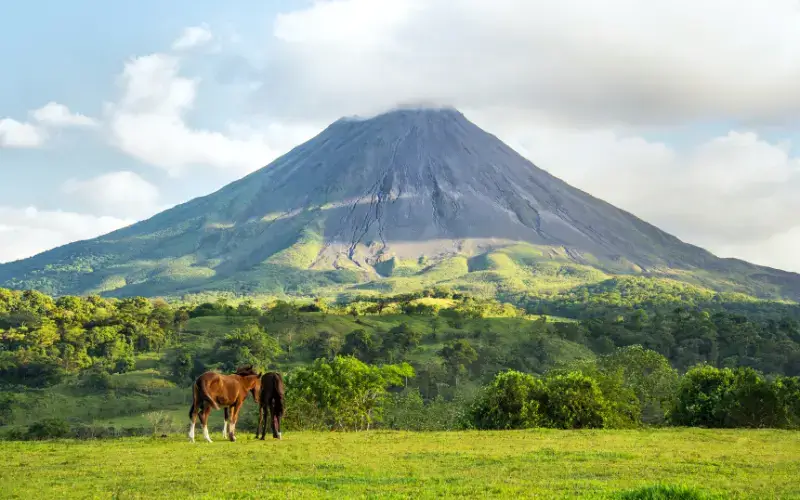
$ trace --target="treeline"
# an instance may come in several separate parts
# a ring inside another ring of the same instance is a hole
[[[102,375],[133,371],[138,353],[159,352],[167,347],[170,372],[175,381],[182,384],[210,367],[229,371],[239,364],[282,365],[350,354],[367,363],[409,362],[421,345],[436,346],[433,359],[415,363],[416,383],[425,399],[435,398],[443,387],[456,387],[468,381],[483,383],[505,368],[540,374],[558,362],[564,347],[556,343],[559,339],[584,346],[600,355],[621,347],[639,344],[664,356],[672,366],[682,371],[701,362],[721,368],[749,367],[767,374],[800,375],[800,322],[791,315],[765,315],[695,307],[606,309],[604,314],[591,314],[571,322],[551,321],[531,315],[521,308],[494,300],[481,300],[440,287],[415,293],[386,297],[359,297],[348,302],[329,303],[322,299],[301,303],[274,301],[259,305],[248,299],[234,306],[225,300],[189,305],[171,305],[163,301],[140,298],[107,299],[97,296],[52,298],[38,292],[0,290],[0,383],[41,387],[53,385],[70,375],[92,373],[97,384],[103,385]],[[210,344],[192,345],[181,333],[189,319],[211,316],[231,319],[230,331]],[[351,316],[355,323],[353,330],[341,334],[326,328],[326,315]],[[399,323],[384,330],[369,325],[371,316],[397,316]],[[511,334],[491,318],[525,318],[536,320],[521,322]]]
[[[676,368],[684,370],[698,363],[707,363],[715,366],[732,368],[740,366],[750,367],[766,373],[775,373],[789,375],[800,375],[800,322],[788,316],[780,319],[752,319],[743,314],[723,311],[711,312],[697,308],[679,307],[669,311],[650,313],[641,309],[624,314],[614,313],[605,316],[584,319],[576,324],[564,324],[557,327],[555,332],[567,339],[585,344],[599,354],[607,353],[616,347],[640,344],[665,356]]]
[[[375,366],[363,363],[352,357],[336,357],[331,360],[320,359],[287,375],[287,429],[363,430],[372,427],[409,430],[518,429],[545,427],[567,429],[598,428],[635,428],[644,425],[668,425],[719,428],[800,428],[800,377],[767,377],[750,368],[742,367],[734,369],[697,365],[680,377],[663,356],[639,346],[631,346],[597,358],[554,369],[540,376],[512,370],[502,371],[473,395],[447,400],[442,398],[426,401],[409,383],[415,372],[408,364]]]
[[[109,373],[121,373],[135,369],[135,353],[157,352],[169,344],[175,333],[188,318],[185,312],[179,313],[164,301],[140,298],[106,299],[97,296],[79,297],[67,296],[56,299],[35,291],[16,291],[0,289],[0,380],[4,385],[17,384],[38,387],[56,384],[66,376],[92,369]]]
[[[800,306],[794,303],[761,300],[741,293],[729,292],[718,292],[683,282],[664,278],[632,276],[620,276],[597,283],[585,284],[564,291],[514,294],[501,295],[504,299],[521,307],[531,314],[548,314],[574,318],[585,318],[600,317],[615,313],[626,313],[641,309],[649,313],[669,311],[679,307],[695,308],[713,312],[721,311],[742,314],[754,319],[779,319],[785,317],[800,319]]]

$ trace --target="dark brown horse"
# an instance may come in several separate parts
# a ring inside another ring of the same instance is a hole
[[[261,440],[265,440],[266,428],[267,407],[269,409],[273,438],[281,439],[280,421],[284,413],[285,408],[284,399],[284,385],[282,377],[278,372],[268,372],[262,376],[260,389],[259,414],[259,420],[256,432],[256,438],[259,438],[259,431],[261,431]]]
[[[232,375],[225,375],[215,372],[207,372],[198,377],[193,386],[193,400],[189,415],[191,422],[189,433],[190,442],[194,442],[196,420],[199,413],[204,437],[208,443],[212,442],[208,430],[208,418],[212,409],[224,408],[226,416],[226,428],[229,420],[229,428],[223,430],[223,435],[227,429],[229,439],[235,442],[235,427],[241,407],[250,391],[257,404],[259,400],[261,374],[254,371],[251,366],[241,367]]]

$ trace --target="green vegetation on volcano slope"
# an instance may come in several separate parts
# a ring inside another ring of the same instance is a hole
[[[236,237],[223,238],[217,229],[209,227],[200,236],[180,229],[131,239],[114,233],[91,244],[80,242],[19,262],[0,264],[0,285],[16,289],[32,289],[55,295],[98,293],[105,296],[181,297],[190,294],[214,292],[290,298],[327,297],[351,297],[361,294],[389,294],[408,293],[439,285],[483,298],[531,296],[540,298],[600,286],[609,280],[635,278],[659,286],[666,282],[692,285],[691,294],[721,294],[723,299],[750,300],[754,297],[776,300],[800,298],[800,276],[760,267],[737,261],[720,261],[708,269],[656,269],[646,272],[623,261],[600,261],[586,253],[577,260],[563,248],[520,243],[482,253],[469,253],[433,258],[402,259],[389,255],[373,265],[340,257],[330,258],[324,254],[318,221],[309,218],[297,227],[289,239],[268,239],[257,231],[252,236],[244,226],[236,230]],[[217,257],[205,257],[191,253],[199,240],[220,239]],[[163,241],[164,248],[150,249],[154,241]],[[262,260],[253,255],[269,255]]]
[[[427,433],[387,432],[338,433],[287,432],[282,441],[257,441],[243,434],[237,442],[188,443],[183,435],[166,438],[130,438],[102,441],[6,442],[0,443],[0,477],[6,498],[171,498],[180,497],[203,498],[333,498],[366,496],[432,498],[445,496],[567,498],[797,498],[800,494],[800,434],[794,431],[670,429],[653,431],[519,431]],[[645,496],[653,492],[680,491],[682,496]]]

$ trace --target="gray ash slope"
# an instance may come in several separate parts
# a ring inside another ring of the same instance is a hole
[[[0,266],[0,282],[6,286],[35,288],[55,294],[97,291],[118,295],[232,288],[244,278],[254,290],[259,279],[288,280],[296,269],[327,271],[350,268],[364,273],[360,279],[379,278],[373,266],[391,256],[440,260],[456,254],[471,255],[516,242],[562,248],[572,260],[610,272],[702,271],[729,280],[731,275],[748,282],[742,287],[779,287],[782,296],[795,297],[800,289],[800,276],[718,257],[702,249],[685,243],[634,216],[569,185],[537,167],[454,109],[395,110],[369,119],[340,119],[310,140],[257,171],[209,195],[189,201],[139,223],[95,239],[64,246],[24,260]],[[267,279],[257,272],[271,263]]]

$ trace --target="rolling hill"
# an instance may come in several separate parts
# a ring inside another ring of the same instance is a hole
[[[91,240],[74,242],[19,261],[0,265],[0,287],[36,289],[53,295],[97,293],[114,296],[178,295],[204,291],[281,295],[400,292],[440,283],[482,294],[530,291],[557,291],[631,274],[683,281],[712,290],[739,292],[762,298],[800,299],[800,275],[717,257],[703,249],[684,242],[633,215],[573,187],[532,164],[494,136],[477,127],[455,109],[398,109],[367,119],[342,118],[305,143],[261,169],[206,196],[191,200],[141,222]]]

